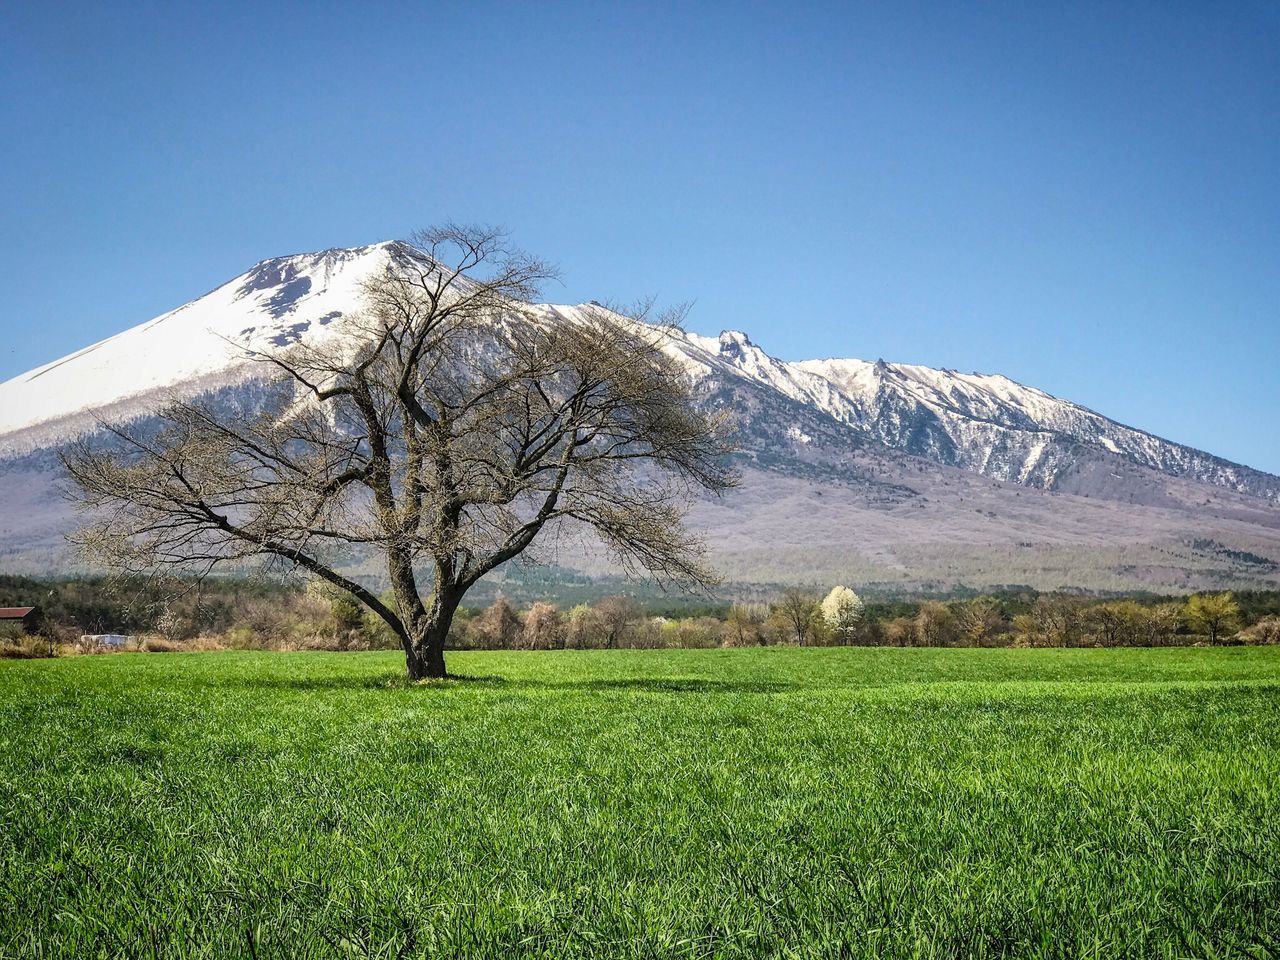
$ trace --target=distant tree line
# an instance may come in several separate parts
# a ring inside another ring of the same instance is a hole
[[[759,646],[763,645],[1000,647],[1005,646],[1156,646],[1198,643],[1280,643],[1280,591],[1200,593],[1184,598],[1147,597],[1099,598],[1022,590],[947,600],[864,600],[846,586],[836,586],[824,594],[798,589],[781,590],[767,602],[712,604],[700,609],[658,611],[629,596],[614,595],[564,608],[542,600],[519,607],[501,595],[485,608],[460,608],[447,636],[450,649],[528,650]],[[151,650],[200,649],[362,650],[398,648],[398,641],[385,624],[344,593],[316,580],[305,588],[255,580],[208,580],[186,591],[155,583],[124,594],[93,578],[50,581],[0,575],[0,606],[39,604],[43,613],[39,642],[21,636],[16,626],[0,627],[0,646],[7,655],[38,655],[49,649],[74,650],[82,634],[120,633],[136,636],[140,647]]]

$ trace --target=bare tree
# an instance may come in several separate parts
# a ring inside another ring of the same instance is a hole
[[[1085,625],[1102,645],[1108,647],[1134,644],[1139,638],[1147,612],[1142,606],[1131,600],[1100,603],[1089,608],[1085,614]]]
[[[815,617],[818,616],[818,597],[799,589],[789,589],[783,593],[775,608],[774,613],[790,632],[794,633],[796,645],[803,645],[806,639],[810,635]]]
[[[724,458],[731,449],[726,419],[695,410],[685,373],[661,347],[667,330],[599,308],[565,320],[533,307],[541,283],[555,275],[544,263],[509,247],[495,230],[448,225],[421,233],[393,249],[385,269],[366,284],[364,311],[346,321],[356,336],[259,358],[273,373],[272,397],[258,416],[234,419],[199,401],[176,402],[161,413],[159,432],[111,427],[107,443],[92,437],[72,447],[63,459],[94,519],[79,538],[92,557],[126,573],[177,567],[203,575],[219,566],[266,556],[352,593],[399,637],[412,678],[445,677],[444,642],[465,592],[494,567],[522,555],[543,531],[588,527],[627,573],[646,572],[665,583],[702,588],[714,582],[702,544],[682,526],[684,503],[695,490],[722,492],[736,481]],[[385,566],[394,602],[387,603],[339,570],[341,555],[355,548],[376,550]],[[418,579],[432,585],[425,600]]]
[[[753,644],[765,644],[765,636],[763,628],[768,613],[767,606],[760,604],[734,604],[730,608],[726,617],[724,633],[727,642],[734,646],[745,646]]]
[[[500,593],[491,605],[470,623],[469,629],[475,633],[486,649],[510,649],[514,646],[521,631],[521,622],[519,616],[505,596]]]
[[[1071,646],[1077,644],[1083,631],[1087,603],[1083,598],[1058,594],[1038,596],[1029,613],[1017,618],[1024,632],[1031,636],[1034,642],[1054,646]]]
[[[1004,624],[1004,614],[1000,602],[992,597],[978,597],[951,606],[951,611],[958,629],[969,642],[976,645],[981,645],[1000,631]]]
[[[921,646],[934,646],[941,647],[954,646],[961,634],[953,613],[946,604],[935,600],[926,600],[920,603],[914,622],[914,628],[916,643]]]
[[[1181,608],[1178,603],[1167,602],[1145,608],[1145,614],[1139,626],[1141,641],[1147,645],[1156,646],[1171,642],[1180,625],[1181,617]]]
[[[564,619],[556,605],[546,602],[533,602],[523,618],[519,644],[523,649],[544,650],[564,648],[565,643],[565,628]]]
[[[594,619],[602,636],[605,647],[612,648],[620,645],[622,640],[644,617],[643,607],[632,598],[617,595],[603,597],[593,605]]]

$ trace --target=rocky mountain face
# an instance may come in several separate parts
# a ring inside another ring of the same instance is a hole
[[[715,338],[669,329],[665,346],[688,370],[700,402],[735,411],[748,483],[734,500],[702,506],[695,514],[743,583],[833,578],[944,588],[968,582],[1129,589],[1138,584],[1167,588],[1217,582],[1280,583],[1280,478],[1149,434],[1005,377],[857,359],[777,360],[736,330]],[[268,367],[252,358],[300,342],[351,343],[350,319],[359,308],[361,282],[396,253],[394,243],[269,259],[191,303],[0,385],[0,569],[60,565],[59,537],[69,524],[68,508],[52,489],[58,446],[106,421],[139,419],[170,396],[202,394],[240,410],[253,409]],[[573,322],[582,307],[545,305],[535,309],[541,323]],[[954,563],[924,563],[929,544],[956,558]],[[769,539],[755,562],[750,529]],[[1108,550],[1143,554],[1093,564]],[[1056,552],[1072,554],[1058,569],[1044,559]],[[1034,551],[991,561],[990,550]],[[1175,551],[1157,563],[1151,552]]]
[[[1138,464],[1167,474],[1280,501],[1280,478],[1154,436],[1119,423],[1086,408],[998,375],[961,373],[915,365],[848,359],[809,360],[791,363],[774,359],[738,331],[725,331],[718,340],[686,334],[692,368],[709,379],[745,378],[828,415],[864,439],[945,465],[971,470],[992,478],[1043,489],[1072,489],[1085,464],[1116,461]],[[714,355],[716,362],[698,363],[698,354]]]

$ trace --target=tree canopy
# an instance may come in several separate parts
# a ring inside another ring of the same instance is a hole
[[[254,416],[234,416],[201,399],[177,401],[159,413],[159,429],[116,425],[71,447],[63,460],[93,518],[79,539],[92,558],[130,574],[179,567],[198,573],[263,556],[304,571],[350,593],[389,625],[401,642],[412,678],[445,676],[443,644],[458,603],[469,588],[497,566],[523,554],[545,529],[589,528],[623,569],[689,588],[714,583],[702,543],[682,525],[685,504],[695,491],[723,492],[736,482],[726,458],[732,449],[727,415],[699,411],[683,368],[662,349],[672,316],[650,325],[644,310],[629,316],[592,305],[565,319],[535,306],[541,284],[556,274],[545,263],[512,247],[494,230],[446,224],[391,248],[385,268],[365,283],[363,311],[343,321],[349,335],[258,357],[270,382],[268,402]],[[341,570],[341,558],[355,549],[377,551],[395,600],[388,604]]]

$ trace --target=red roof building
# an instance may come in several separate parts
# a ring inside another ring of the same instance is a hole
[[[27,606],[25,607],[0,607],[0,624],[7,623],[20,623],[24,628],[29,630],[35,627],[39,617],[39,608],[35,606]]]

